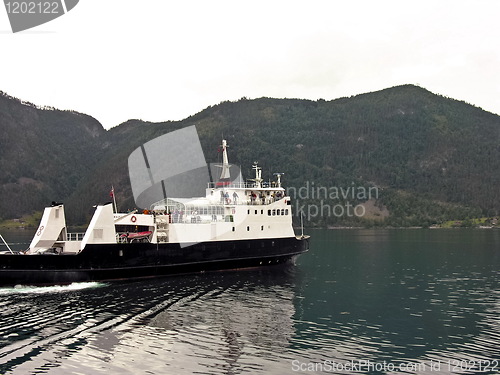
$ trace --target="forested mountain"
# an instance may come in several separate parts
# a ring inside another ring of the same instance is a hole
[[[57,110],[52,108],[41,109],[29,103],[25,103],[0,92],[0,218],[18,217],[33,210],[39,210],[52,201],[67,198],[84,177],[89,174],[98,158],[99,152],[103,146],[101,138],[105,138],[106,132],[98,121],[89,116],[74,112]]]
[[[185,126],[196,125],[208,163],[218,160],[217,148],[223,135],[228,140],[230,161],[241,166],[245,175],[249,178],[252,161],[259,160],[266,180],[275,172],[285,172],[284,181],[294,195],[302,188],[295,211],[304,211],[311,224],[386,225],[428,225],[442,220],[461,219],[484,215],[497,215],[500,208],[500,117],[465,103],[437,95],[417,86],[405,85],[334,101],[264,98],[220,103],[182,121],[158,123],[130,120],[106,132],[94,118],[78,113],[39,108],[4,95],[0,97],[0,166],[3,172],[0,178],[0,216],[8,218],[39,209],[52,200],[66,201],[68,219],[77,224],[88,220],[93,204],[109,200],[109,187],[114,186],[118,202],[122,209],[134,208],[127,167],[127,159],[132,150],[150,139]],[[364,203],[370,197],[372,210],[363,217],[329,214],[326,210],[312,216],[311,208],[342,206]],[[367,191],[376,187],[377,196],[334,196],[333,192],[348,188]]]

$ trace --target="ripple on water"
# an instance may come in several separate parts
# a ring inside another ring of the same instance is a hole
[[[113,283],[81,288],[22,290],[0,290],[0,364],[0,373],[90,373],[94,374],[171,373],[183,374],[292,373],[292,361],[310,362],[370,360],[374,362],[390,361],[396,364],[414,364],[424,366],[446,360],[499,358],[500,352],[500,295],[498,291],[499,271],[471,271],[463,263],[452,265],[454,258],[446,259],[446,264],[421,262],[412,254],[371,257],[368,264],[359,253],[350,260],[349,253],[342,254],[343,264],[322,262],[321,272],[311,264],[313,272],[301,266],[281,272],[228,272],[125,283]],[[407,367],[393,372],[411,374],[429,373]],[[370,255],[376,251],[372,243],[362,242],[370,245]]]

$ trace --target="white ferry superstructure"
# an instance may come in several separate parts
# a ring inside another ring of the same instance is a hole
[[[276,174],[277,181],[264,183],[259,166],[255,163],[253,167],[256,176],[249,182],[230,181],[226,140],[222,143],[222,170],[218,182],[208,184],[205,197],[191,198],[167,198],[155,203],[148,209],[141,212],[115,213],[111,202],[103,205],[98,205],[85,233],[68,233],[63,204],[54,203],[45,209],[39,226],[28,249],[23,252],[16,253],[9,251],[0,255],[0,285],[33,284],[56,284],[86,281],[93,281],[152,277],[176,274],[272,265],[288,262],[309,249],[309,236],[296,236],[292,224],[291,200],[281,185],[281,174]]]

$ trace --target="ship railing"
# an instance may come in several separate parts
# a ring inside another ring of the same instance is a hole
[[[223,215],[225,212],[225,208],[242,205],[251,206],[266,206],[281,200],[287,196],[274,194],[273,195],[253,196],[246,196],[242,197],[229,195],[226,197],[222,197],[216,201],[212,201],[208,206],[202,206],[194,204],[182,204],[175,202],[169,202],[161,201],[156,203],[151,206],[151,212],[167,215],[169,223],[176,222],[184,222],[182,216],[185,215],[189,216],[206,215],[214,216]]]
[[[260,197],[256,196],[258,197],[240,200],[236,200],[236,202],[231,202],[227,204],[244,205],[256,205],[260,206],[267,205],[271,204],[284,198],[284,196],[268,196]]]
[[[229,184],[223,184],[215,182],[209,182],[207,186],[209,187],[207,188],[227,188],[229,189],[234,188],[238,189],[249,188],[255,188],[256,184],[255,183],[247,182],[233,182]]]
[[[221,198],[220,205],[224,206],[245,205],[254,205],[263,206],[271,204],[280,200],[284,198],[284,195],[278,195],[272,194],[274,195],[253,196],[255,197],[249,196],[245,196],[241,198],[239,197],[234,197],[230,195],[227,197]]]
[[[176,215],[167,215],[168,224],[195,224],[221,222],[233,222],[233,214],[225,214],[219,215],[215,214],[209,215],[204,214],[200,215],[191,213],[185,214]],[[161,223],[162,225],[165,223]]]
[[[67,233],[66,236],[66,241],[82,241],[84,237],[85,233],[81,232],[76,232],[72,233]]]
[[[254,182],[232,182],[228,184],[217,182],[210,182],[206,185],[211,189],[216,189],[214,188],[223,189],[258,189],[259,185]],[[265,181],[261,183],[260,188],[276,188],[276,189],[280,188],[276,182],[272,181]]]
[[[213,197],[208,204],[193,202],[185,202],[185,203],[168,198],[155,203],[151,207],[151,212],[155,215],[157,222],[162,225],[172,223],[187,223],[185,222],[196,223],[214,221],[224,221],[224,215],[228,214],[227,210],[232,207],[244,205],[245,206],[266,206],[286,198],[280,191],[272,194],[258,194],[240,196],[236,195],[228,194],[219,198]]]

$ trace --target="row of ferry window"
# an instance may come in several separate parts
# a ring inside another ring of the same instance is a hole
[[[289,214],[289,209],[274,209],[270,210],[269,208],[268,212],[268,216],[277,216],[281,215],[284,216]]]
[[[267,209],[268,216],[280,216],[280,215],[284,216],[289,214],[289,209],[269,209],[268,211]],[[257,216],[258,213],[258,210],[254,210],[254,212]],[[260,210],[260,214],[264,214],[264,210]],[[250,211],[252,210],[248,210],[248,214],[250,214]]]

